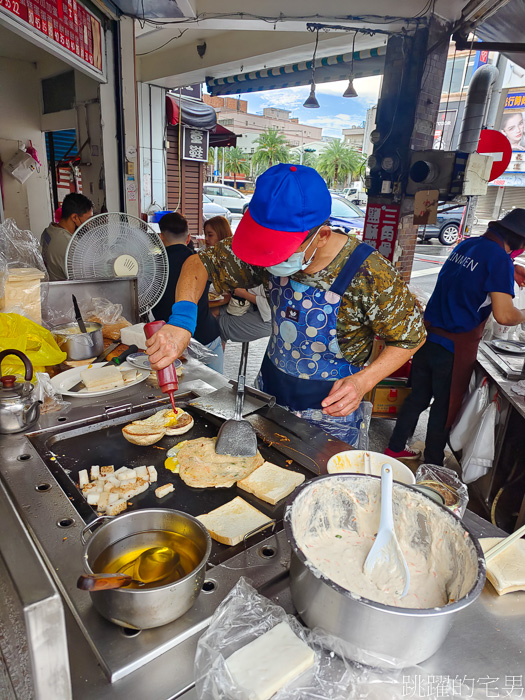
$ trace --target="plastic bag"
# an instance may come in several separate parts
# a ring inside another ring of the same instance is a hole
[[[5,313],[18,313],[38,323],[41,323],[41,306],[46,300],[41,298],[47,287],[41,288],[41,281],[48,279],[47,271],[37,241],[29,231],[19,230],[13,219],[8,219],[0,225],[0,236],[3,251],[0,255],[0,309]]]
[[[132,325],[126,318],[122,316],[122,305],[114,303],[104,298],[94,298],[81,301],[79,305],[82,315],[85,320],[101,323],[103,337],[116,341],[120,339],[122,328],[129,327]],[[74,311],[72,306],[71,311],[72,321],[74,318]]]
[[[32,364],[34,372],[44,372],[46,366],[56,365],[66,360],[67,354],[60,350],[50,331],[22,316],[14,313],[0,313],[0,350],[15,349],[25,353]],[[22,361],[15,356],[7,356],[2,363],[2,374],[15,374],[23,375],[25,370]]]
[[[426,464],[421,464],[416,471],[416,483],[427,485],[437,491],[444,497],[446,505],[461,518],[463,517],[469,500],[467,486],[462,482],[454,471],[441,466]]]
[[[225,664],[225,659],[234,652],[270,630],[278,623],[286,621],[297,636],[315,651],[316,657],[313,667],[285,686],[273,696],[274,700],[303,700],[307,698],[348,698],[355,678],[355,673],[348,661],[332,652],[326,651],[321,644],[322,635],[304,628],[292,615],[287,615],[282,608],[261,595],[242,577],[217,609],[212,618],[209,627],[199,639],[195,660],[195,682],[197,697],[201,700],[250,700],[234,682]]]
[[[422,312],[424,311],[430,298],[430,294],[426,291],[417,285],[409,284],[409,290],[414,297],[419,307]]]
[[[358,449],[368,449],[368,429],[370,422],[372,408],[372,404],[363,401],[358,408],[352,413],[346,416],[336,417],[324,414],[321,409],[307,409],[300,411],[291,411],[296,415],[304,419],[314,426]]]
[[[489,402],[489,388],[488,379],[485,377],[472,393],[466,396],[464,400],[459,413],[455,420],[450,432],[449,439],[449,443],[453,451],[457,452],[463,450],[470,441],[472,434],[479,424],[481,417]]]
[[[61,394],[57,392],[50,380],[49,374],[38,372],[34,374],[36,379],[35,394],[35,398],[42,402],[40,412],[43,413],[58,411],[69,408],[71,403],[63,400]]]
[[[209,349],[198,341],[193,338],[191,338],[187,347],[183,354],[183,356],[192,358],[196,359],[205,364],[208,361],[218,357],[218,355]]]
[[[495,428],[498,416],[498,410],[497,401],[495,398],[485,409],[481,418],[476,428],[472,433],[469,441],[464,450],[462,461],[462,476],[465,483],[469,484],[486,474],[492,466],[495,454]]]

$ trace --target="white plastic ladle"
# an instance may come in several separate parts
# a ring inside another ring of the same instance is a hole
[[[392,502],[392,492],[393,484],[392,467],[388,464],[383,464],[381,471],[381,509],[379,530],[365,561],[363,571],[380,589],[391,588],[394,583],[398,582],[396,593],[402,598],[407,594],[410,582],[410,576],[407,564],[396,537],[394,530]]]

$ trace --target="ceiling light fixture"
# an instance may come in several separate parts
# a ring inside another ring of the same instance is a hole
[[[358,95],[355,89],[353,84],[354,76],[353,72],[354,62],[354,53],[355,43],[357,32],[357,30],[354,35],[352,46],[352,54],[351,69],[348,86],[343,94],[343,97],[348,98],[357,97]]]
[[[309,96],[303,104],[303,108],[319,108],[320,106],[316,98],[315,93],[315,65],[316,53],[318,44],[319,32],[319,28],[316,31],[316,38],[312,62],[312,72],[310,92]]]

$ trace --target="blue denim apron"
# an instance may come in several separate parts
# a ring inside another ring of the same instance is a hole
[[[345,360],[340,350],[336,334],[337,317],[342,297],[363,263],[375,249],[362,242],[353,252],[328,291],[321,290],[295,281],[288,277],[272,277],[270,283],[270,304],[272,311],[272,333],[264,360],[261,367],[260,384],[264,391],[275,396],[278,404],[296,411],[321,408],[321,401],[329,394],[332,382],[359,372],[362,368]]]

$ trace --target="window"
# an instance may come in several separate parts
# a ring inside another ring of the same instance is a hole
[[[443,84],[442,91],[446,93],[456,93],[460,91],[462,87],[465,68],[467,57],[457,57],[454,63],[453,57],[448,58]],[[452,81],[451,78],[451,72],[452,74]]]
[[[224,126],[230,126],[234,124],[234,120],[232,119],[223,119],[219,120],[219,123]]]
[[[242,199],[242,195],[233,188],[220,188],[220,195],[226,197]]]
[[[204,187],[204,191],[206,195],[211,196],[220,196],[221,192],[220,193],[220,188],[216,186],[209,186],[205,185]]]
[[[350,203],[338,198],[332,198],[332,206],[331,215],[336,217],[345,218],[364,218],[364,214],[361,210],[354,206]]]

